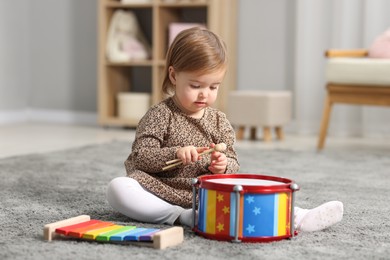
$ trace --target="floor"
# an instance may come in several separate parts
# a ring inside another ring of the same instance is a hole
[[[0,125],[0,158],[33,153],[42,153],[70,148],[93,144],[99,144],[109,142],[114,140],[133,141],[135,134],[134,129],[112,128],[108,128],[88,126],[80,126],[60,124],[36,123],[19,123],[19,124]],[[283,141],[274,140],[271,142],[264,142],[260,139],[255,141],[243,140],[237,142],[237,147],[272,149],[311,150],[316,151],[317,136],[304,136],[292,135],[287,133]],[[373,150],[390,154],[390,142],[382,139],[384,138],[362,138],[328,137],[326,143],[325,149],[329,151],[341,149],[353,150],[358,149],[370,151]]]

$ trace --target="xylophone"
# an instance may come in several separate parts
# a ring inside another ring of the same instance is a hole
[[[53,223],[45,225],[43,233],[45,240],[50,241],[57,237],[65,237],[96,241],[101,242],[121,243],[128,244],[136,243],[137,245],[148,246],[158,249],[164,249],[168,247],[174,246],[183,242],[183,227],[173,227],[165,229],[143,228],[138,228],[135,226],[127,226],[117,225],[114,223],[91,219],[89,215],[81,215],[79,216],[63,220]]]

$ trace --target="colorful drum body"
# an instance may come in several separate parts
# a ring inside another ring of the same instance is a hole
[[[221,175],[206,175],[198,178],[195,186],[197,187],[199,196],[198,211],[198,221],[193,230],[198,234],[208,238],[220,240],[230,240],[238,242],[262,242],[278,240],[290,237],[294,235],[294,231],[291,227],[292,223],[293,195],[294,191],[298,190],[298,186],[288,179],[276,177],[253,174],[225,174]]]

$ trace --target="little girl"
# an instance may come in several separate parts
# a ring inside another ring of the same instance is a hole
[[[131,153],[125,163],[128,177],[118,177],[111,181],[108,187],[107,198],[110,205],[117,211],[137,221],[161,224],[177,224],[192,226],[192,190],[191,179],[206,174],[214,174],[235,173],[239,172],[239,164],[234,146],[235,140],[235,133],[225,114],[211,107],[215,101],[226,71],[228,59],[225,44],[219,37],[207,29],[193,28],[180,32],[169,48],[166,59],[165,77],[162,89],[169,97],[151,108],[139,122]],[[295,225],[298,230],[305,231],[312,231],[324,229],[340,221],[343,214],[343,206],[341,202],[331,201],[311,210],[295,208]],[[199,156],[201,152],[219,143],[226,143],[227,149],[223,152],[212,152],[210,156]],[[175,158],[180,159],[183,164],[179,167],[163,171],[166,162]]]

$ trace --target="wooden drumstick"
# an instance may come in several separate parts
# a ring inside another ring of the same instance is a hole
[[[211,153],[214,151],[218,151],[220,152],[225,151],[227,147],[226,144],[222,143],[215,145],[214,148],[209,148],[211,149],[206,150],[199,154],[199,156],[200,156]],[[167,161],[166,164],[169,165],[162,168],[163,171],[166,170],[173,168],[182,164],[182,163],[181,159],[174,159],[176,160]]]
[[[205,152],[200,153],[199,156],[204,155],[210,153],[214,151],[222,151],[226,150],[226,144],[222,143],[215,145],[215,147],[204,151]],[[167,160],[166,165],[168,165],[179,162],[182,160],[180,159],[176,159],[168,161]]]

